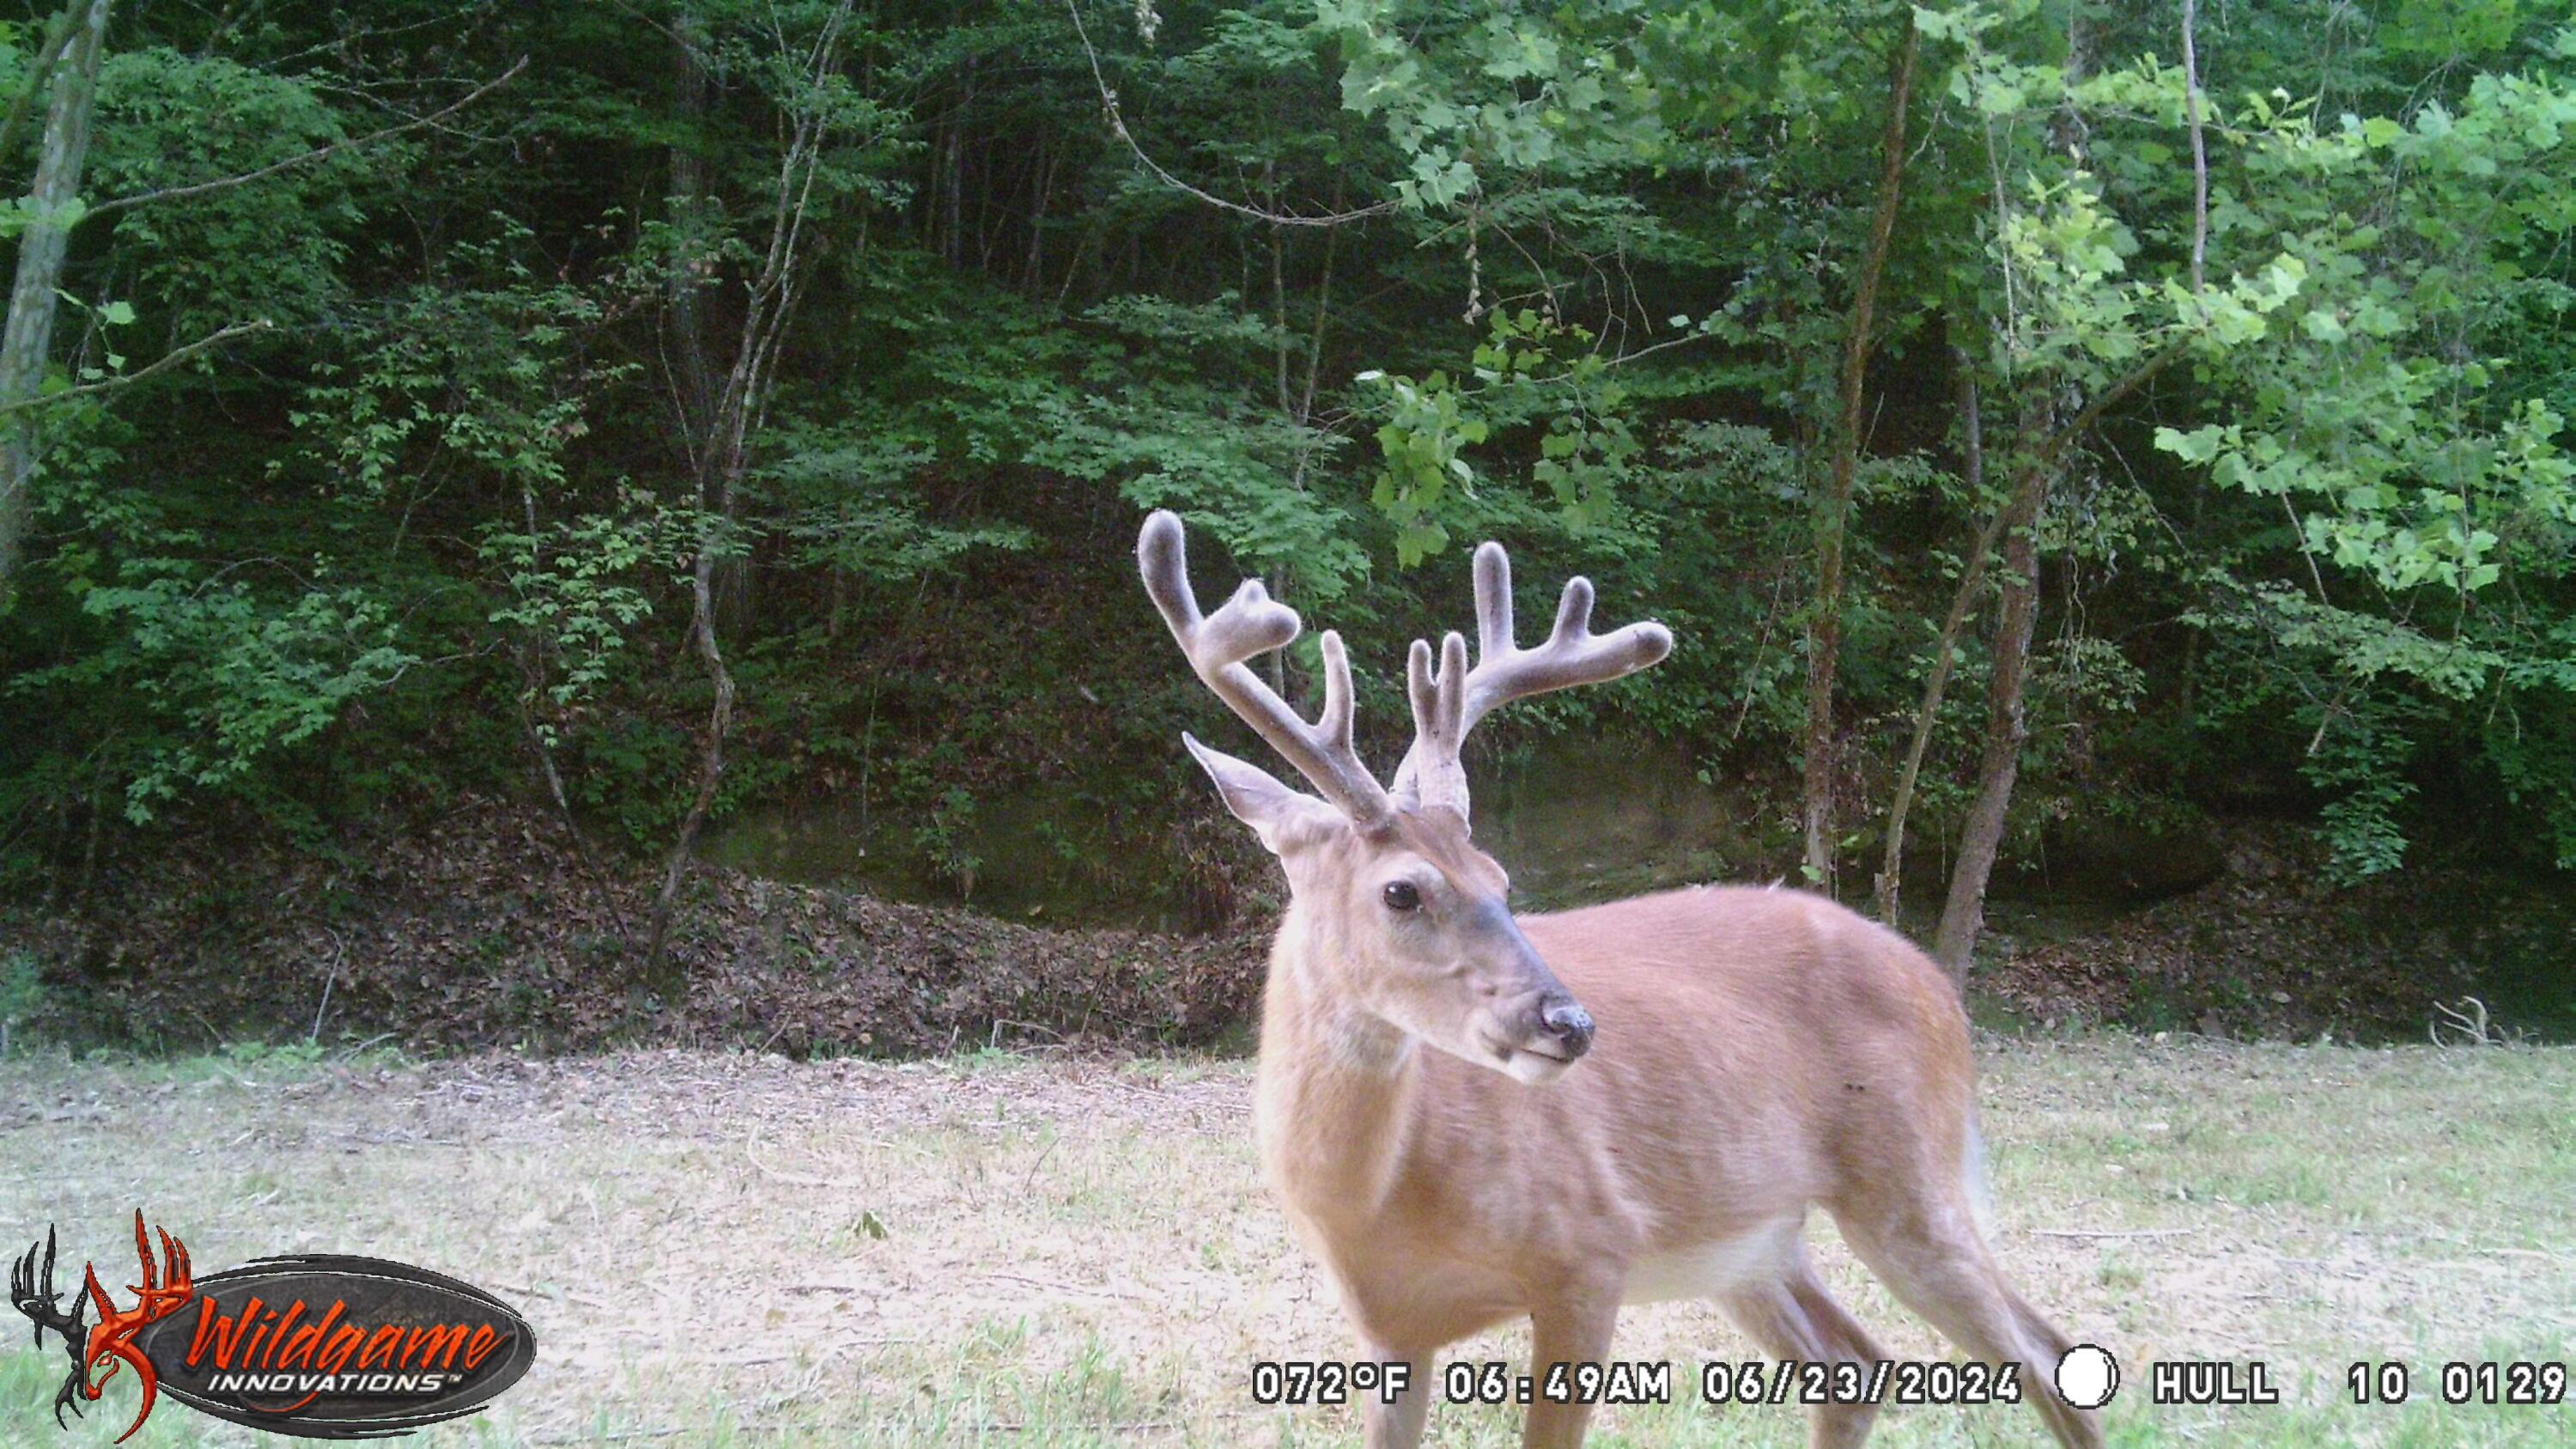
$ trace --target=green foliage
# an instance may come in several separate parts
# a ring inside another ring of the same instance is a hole
[[[1657,119],[1658,81],[1629,40],[1634,20],[1614,6],[1528,13],[1515,6],[1487,8],[1324,0],[1316,5],[1317,29],[1339,45],[1344,106],[1361,115],[1381,116],[1395,145],[1411,158],[1393,190],[1406,204],[1438,209],[1478,194],[1500,192],[1526,174],[1613,168],[1664,142]]]
[[[135,752],[124,794],[127,819],[141,824],[187,787],[222,787],[244,776],[266,754],[291,749],[331,724],[350,700],[384,686],[418,659],[401,649],[385,608],[358,587],[329,587],[323,560],[315,562],[316,579],[290,578],[297,587],[281,604],[264,601],[249,583],[228,581],[170,561],[140,560],[123,567],[117,583],[92,586],[81,594],[83,611],[122,637],[86,660],[24,675],[13,685],[31,694],[72,684],[131,696],[155,728]]]
[[[914,843],[926,853],[935,868],[965,897],[971,896],[977,867],[982,863],[970,845],[975,809],[974,795],[963,787],[951,786],[940,792],[924,823],[914,829]]]
[[[678,571],[696,529],[686,512],[664,508],[647,492],[629,489],[620,496],[618,512],[587,513],[543,523],[536,532],[516,531],[495,522],[482,537],[476,557],[500,571],[510,597],[488,613],[489,622],[523,631],[535,650],[551,662],[550,681],[537,686],[549,706],[566,710],[592,699],[610,682],[627,649],[630,634],[653,615],[652,599],[642,580]],[[557,741],[552,723],[537,726],[549,744]]]
[[[778,535],[792,546],[787,559],[803,568],[828,568],[882,587],[899,587],[952,568],[977,548],[1026,549],[1033,541],[1028,529],[1005,525],[947,526],[923,514],[919,475],[938,458],[932,449],[905,438],[899,423],[862,413],[833,425],[790,423],[778,428],[778,457],[762,466],[755,478],[782,506]]]
[[[1917,47],[1903,186],[1866,369],[1835,715],[1850,752],[1844,823],[1867,848],[1973,537],[2029,469],[2045,475],[2041,607],[2015,841],[2073,812],[2228,810],[2236,789],[2311,812],[2347,879],[2403,868],[2427,833],[2489,827],[2538,864],[2576,865],[2576,351],[2569,343],[2576,34],[2535,6],[2418,0],[2313,25],[2264,9],[2203,19],[2204,258],[2171,14],[2002,3],[1753,5],[1316,0],[1080,8],[1025,0],[972,9],[689,1],[466,14],[396,0],[361,47],[312,15],[119,12],[43,406],[25,410],[37,523],[1,639],[0,872],[13,886],[175,847],[242,811],[307,843],[475,791],[552,792],[616,845],[658,848],[686,804],[711,688],[689,633],[691,564],[712,549],[717,630],[741,693],[718,811],[848,797],[950,893],[997,869],[995,837],[1045,815],[1047,858],[1153,855],[1204,802],[1168,740],[1221,717],[1171,662],[1124,564],[1142,508],[1188,515],[1204,586],[1248,574],[1353,644],[1373,753],[1400,731],[1403,643],[1463,623],[1458,542],[1509,541],[1537,617],[1555,578],[1587,571],[1613,617],[1662,617],[1678,650],[1646,683],[1548,698],[1495,723],[1494,749],[1534,730],[1635,727],[1682,739],[1705,772],[1779,792],[1800,744],[1816,508],[1843,425],[1840,377],[1895,64]],[[1919,786],[1921,839],[1955,828],[1981,753],[1998,568],[1988,562]],[[706,470],[752,287],[775,260],[797,293],[732,474]],[[522,77],[438,125],[310,156],[437,108],[528,54]],[[275,329],[141,373],[213,329],[257,318]],[[1982,397],[1983,484],[1968,481],[1960,384]],[[0,91],[24,84],[28,32],[0,34]],[[809,190],[780,149],[802,123],[819,135]],[[1289,694],[1312,695],[1311,639],[1279,671]],[[783,175],[806,221],[771,249]],[[797,62],[836,23],[847,66]],[[128,207],[107,202],[258,173],[256,179]]]
[[[2208,377],[2228,420],[2156,430],[2156,445],[2226,489],[2267,500],[2297,531],[2280,541],[2301,555],[2313,598],[2278,584],[2244,596],[2240,617],[2267,630],[2280,648],[2320,661],[2331,680],[2302,773],[2336,794],[2323,819],[2340,868],[2356,876],[2396,867],[2405,843],[2400,810],[2417,791],[2402,772],[2444,721],[2481,708],[2556,713],[2567,676],[2551,630],[2564,619],[2568,559],[2576,544],[2576,466],[2563,451],[2559,388],[2530,389],[2565,357],[2531,349],[2530,318],[2563,315],[2572,294],[2539,258],[2576,233],[2562,178],[2576,158],[2576,87],[2561,79],[2479,75],[2456,109],[2435,98],[2408,118],[2344,116],[2331,128],[2311,124],[2305,111],[2258,107],[2243,163],[2305,273],[2296,328],[2275,328]],[[2527,744],[2477,728],[2459,740],[2530,803],[2556,800],[2525,766]],[[2563,803],[2543,805],[2549,836],[2563,843],[2570,826]]]
[[[1395,524],[1398,562],[1409,566],[1446,547],[1449,533],[1436,519],[1444,495],[1453,487],[1472,500],[1473,470],[1460,454],[1462,447],[1484,441],[1488,430],[1484,421],[1463,414],[1459,394],[1445,373],[1435,372],[1419,382],[1374,371],[1359,375],[1363,383],[1383,383],[1391,401],[1391,416],[1374,434],[1385,459],[1371,492],[1371,501]]]
[[[330,1050],[311,1040],[275,1044],[259,1040],[245,1039],[226,1042],[222,1048],[221,1055],[232,1066],[245,1069],[265,1067],[283,1069],[290,1074],[308,1071],[322,1063],[329,1055]]]
[[[177,340],[199,336],[231,323],[263,317],[291,325],[320,321],[340,302],[349,246],[366,222],[365,195],[408,168],[413,152],[398,141],[361,158],[346,154],[282,173],[274,180],[134,207],[93,225],[111,233],[104,272],[122,282],[136,302]],[[349,130],[311,78],[284,77],[223,56],[189,55],[166,46],[113,53],[103,64],[89,183],[94,195],[120,199],[255,172],[349,137]]]
[[[22,1024],[31,1022],[46,1011],[50,1004],[50,994],[41,977],[39,962],[31,951],[13,950],[0,953],[0,1056],[5,1056],[12,1041],[23,1042]]]

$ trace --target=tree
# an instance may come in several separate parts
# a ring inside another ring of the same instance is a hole
[[[1865,855],[1887,920],[1939,860],[1944,960],[1975,959],[1990,887],[2062,830],[2227,814],[2242,790],[2311,815],[2337,880],[2401,871],[2471,818],[2531,870],[2576,859],[2575,544],[2568,519],[2569,41],[2537,11],[2402,4],[2304,26],[2268,9],[1897,3],[1499,6],[1475,0],[1258,0],[1221,5],[1002,0],[974,11],[814,0],[518,8],[391,0],[351,10],[68,5],[0,36],[0,153],[36,198],[9,211],[19,288],[0,340],[9,627],[0,630],[0,870],[17,898],[66,897],[210,840],[336,851],[497,796],[572,834],[608,925],[574,952],[645,996],[703,991],[688,885],[734,818],[848,800],[872,879],[989,901],[1000,847],[1070,898],[1146,897],[1204,921],[1237,892],[1172,779],[1168,737],[1205,707],[1119,629],[1135,510],[1166,505],[1373,659],[1455,615],[1450,543],[1499,536],[1540,576],[1583,571],[1620,612],[1666,619],[1679,648],[1649,681],[1539,705],[1478,748],[1509,753],[1550,732],[1649,736],[1724,799],[1726,836],[1668,843],[1694,872],[1835,875]]]
[[[12,110],[10,131],[32,95],[41,91],[48,96],[34,179],[17,213],[18,261],[5,324],[0,324],[0,601],[5,599],[18,569],[31,511],[30,481],[37,465],[36,418],[31,408],[46,375],[63,268],[71,230],[80,217],[79,190],[90,141],[91,122],[110,6],[109,0],[72,0],[48,29]]]
[[[1878,294],[1887,265],[1902,190],[1908,140],[1906,119],[1921,42],[1910,7],[1900,21],[1901,34],[1888,91],[1886,131],[1881,143],[1881,170],[1872,207],[1868,239],[1857,268],[1842,345],[1838,414],[1832,436],[1828,483],[1816,506],[1816,590],[1807,631],[1807,719],[1803,762],[1805,855],[1803,867],[1809,879],[1831,893],[1837,852],[1833,811],[1838,747],[1834,685],[1840,656],[1846,541],[1854,485],[1865,444],[1865,387]]]
[[[71,232],[82,223],[134,208],[231,190],[437,123],[515,76],[525,60],[452,105],[357,138],[342,137],[246,172],[180,182],[88,205],[79,194],[89,153],[111,0],[72,0],[48,27],[0,134],[0,149],[39,90],[49,96],[31,189],[11,219],[20,248],[6,322],[0,325],[0,600],[5,600],[18,570],[32,508],[31,483],[40,455],[40,405],[47,401],[51,346]],[[79,396],[122,386],[270,325],[264,318],[226,322],[137,372],[62,386],[60,395]],[[109,319],[132,320],[131,306],[118,301],[104,310]]]
[[[776,385],[779,365],[813,260],[807,226],[819,207],[855,189],[831,149],[864,141],[888,116],[844,76],[852,5],[842,0],[803,18],[810,28],[794,36],[738,18],[709,54],[710,16],[682,14],[672,36],[684,53],[681,78],[683,117],[703,118],[709,74],[728,61],[746,71],[779,117],[774,176],[758,218],[766,230],[728,238],[703,215],[709,200],[695,192],[705,173],[690,151],[704,139],[685,135],[674,148],[673,249],[667,260],[672,336],[669,387],[695,495],[698,531],[690,562],[690,640],[712,689],[692,794],[668,854],[649,924],[643,967],[646,980],[668,986],[667,941],[674,906],[723,777],[737,690],[718,638],[717,576],[726,560],[739,558],[740,491]],[[735,340],[719,371],[700,298],[705,278],[721,269],[739,269]]]

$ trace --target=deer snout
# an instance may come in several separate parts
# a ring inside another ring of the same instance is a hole
[[[1544,1004],[1539,1019],[1540,1034],[1552,1042],[1556,1050],[1568,1061],[1579,1059],[1588,1051],[1595,1033],[1594,1021],[1582,1006],[1569,997]]]

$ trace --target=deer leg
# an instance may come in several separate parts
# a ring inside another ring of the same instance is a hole
[[[1989,1254],[1963,1199],[1954,1196],[1925,1204],[1900,1205],[1871,1219],[1838,1211],[1837,1222],[1854,1251],[1900,1300],[1971,1357],[1992,1363],[2019,1362],[2023,1395],[2041,1414],[2052,1434],[2067,1449],[2097,1449],[2104,1443],[2098,1413],[2074,1409],[2055,1390],[2055,1368],[2070,1345],[2066,1337],[2014,1293]]]
[[[1572,1399],[1557,1401],[1546,1396],[1547,1377],[1553,1364],[1564,1364],[1569,1378],[1580,1364],[1603,1362],[1611,1344],[1619,1303],[1617,1287],[1613,1284],[1604,1291],[1577,1288],[1532,1309],[1533,1329],[1531,1371],[1536,1391],[1524,1425],[1523,1449],[1580,1449],[1593,1406]]]
[[[1723,1311],[1774,1360],[1828,1363],[1855,1362],[1868,1366],[1886,1358],[1886,1354],[1859,1324],[1830,1296],[1801,1252],[1782,1279],[1736,1290],[1717,1299]],[[1878,1409],[1873,1403],[1823,1403],[1810,1408],[1809,1437],[1810,1449],[1856,1449],[1866,1439]]]
[[[1424,1435],[1429,1404],[1433,1391],[1431,1353],[1407,1353],[1375,1344],[1363,1344],[1362,1358],[1385,1364],[1405,1363],[1409,1373],[1409,1388],[1391,1398],[1382,1391],[1370,1391],[1362,1397],[1365,1449],[1416,1449]]]

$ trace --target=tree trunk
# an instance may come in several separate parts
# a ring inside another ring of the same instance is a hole
[[[967,115],[972,106],[975,93],[975,58],[969,55],[964,66],[964,88],[948,120],[943,167],[946,241],[943,255],[952,268],[962,264],[963,139]]]
[[[1957,641],[1983,587],[1986,568],[2004,513],[1999,508],[1974,539],[1939,635],[1904,764],[1891,799],[1882,865],[1874,883],[1877,918],[1901,930],[1901,870],[1907,820],[1921,768],[1955,662]],[[1964,350],[1951,348],[1957,374],[1963,438],[1963,476],[1971,498],[1983,493],[1984,473],[1980,397],[1970,361]]]
[[[1969,810],[1933,950],[1934,958],[1963,986],[1982,927],[1985,893],[2005,831],[2026,731],[2026,689],[2039,600],[2038,525],[2065,452],[2083,438],[2108,409],[2186,353],[2187,338],[2138,363],[2125,376],[2098,391],[2066,420],[2061,409],[2075,400],[2056,394],[2065,381],[2041,375],[2025,377],[2013,491],[2003,516],[2005,579],[1998,618],[1989,692],[1988,722],[1976,796]],[[2081,161],[2090,130],[2075,102],[2076,84],[2088,70],[2090,36],[2080,9],[2069,16],[2066,101],[2051,121],[2051,143]]]
[[[11,100],[6,119],[0,119],[0,157],[12,155],[18,132],[33,111],[37,99],[47,91],[52,68],[74,36],[82,28],[89,7],[86,0],[73,0],[50,21],[37,50],[27,61],[17,94]]]
[[[2026,685],[2039,598],[2037,528],[2053,463],[2035,459],[2022,470],[2003,517],[2005,571],[1990,681],[1988,723],[1976,795],[1967,816],[1944,910],[1935,936],[1934,957],[1954,979],[1963,984],[1982,925],[1983,901],[2005,829],[2010,801],[2027,732]]]
[[[46,125],[26,206],[29,216],[18,237],[18,261],[5,327],[0,329],[0,405],[24,403],[36,397],[44,382],[70,229],[63,212],[76,199],[85,161],[110,0],[78,0],[65,14],[79,16],[53,69]],[[0,420],[0,600],[6,597],[18,573],[33,515],[30,487],[36,465],[37,423],[32,410],[19,406]]]
[[[676,393],[694,443],[693,456],[702,460],[718,446],[715,440],[722,429],[710,355],[705,297],[712,269],[705,155],[705,121],[712,83],[698,50],[703,38],[692,29],[681,34],[678,109],[682,138],[670,149],[671,209],[689,265],[675,268],[667,284]],[[748,555],[730,554],[717,559],[711,587],[719,632],[740,634],[749,624],[751,586]],[[731,512],[729,495],[723,511]]]
[[[1909,10],[1892,79],[1880,174],[1869,238],[1857,276],[1842,358],[1839,425],[1831,455],[1829,485],[1816,511],[1817,583],[1808,628],[1807,722],[1803,770],[1806,873],[1810,883],[1831,892],[1834,857],[1833,789],[1837,763],[1833,716],[1844,584],[1845,534],[1863,434],[1864,386],[1877,295],[1890,246],[1905,162],[1906,115],[1920,41]]]
[[[700,260],[706,255],[704,125],[709,79],[697,51],[697,36],[684,32],[679,42],[678,119],[681,136],[669,151],[671,217],[681,236],[682,264],[673,268],[666,285],[673,334],[674,389],[693,458],[700,454],[711,431],[709,416],[712,394],[702,299],[706,278]]]
[[[775,370],[799,294],[798,283],[807,260],[800,248],[823,146],[830,130],[827,116],[807,112],[794,117],[776,181],[767,251],[740,291],[741,320],[729,370],[710,398],[705,429],[693,436],[689,458],[697,489],[699,529],[691,579],[691,643],[708,673],[713,691],[694,793],[666,863],[665,878],[652,915],[643,978],[667,995],[682,984],[665,966],[669,928],[679,891],[693,862],[694,846],[714,803],[725,768],[725,751],[736,693],[719,641],[718,584],[727,556],[737,551],[733,534],[740,486],[756,439],[763,426]],[[828,14],[822,36],[807,55],[817,84],[838,62],[838,41],[853,6],[846,0]]]
[[[692,863],[695,843],[711,810],[725,767],[724,752],[736,691],[715,636],[712,580],[716,556],[712,538],[702,536],[692,577],[692,640],[713,681],[714,697],[701,751],[698,777],[691,803],[666,861],[665,877],[651,919],[644,975],[647,984],[669,996],[681,985],[676,975],[667,968],[667,941],[677,897]]]
[[[2194,225],[2190,264],[2191,282],[2195,297],[2205,289],[2205,266],[2208,232],[2208,167],[2200,100],[2200,85],[2196,38],[2196,0],[2182,0],[2182,48],[2186,88],[2186,116],[2193,157],[2194,191]]]
[[[672,339],[670,354],[671,383],[701,513],[697,555],[692,566],[690,643],[703,660],[712,661],[717,701],[709,721],[716,726],[702,744],[697,785],[666,863],[665,876],[649,922],[644,964],[645,980],[665,992],[677,984],[666,973],[667,935],[676,900],[722,772],[723,723],[729,722],[732,688],[714,638],[719,590],[712,524],[706,513],[717,501],[709,476],[719,433],[703,299],[711,258],[706,235],[704,121],[710,81],[699,53],[700,37],[693,29],[678,35],[677,107],[682,135],[670,149],[670,212],[680,238],[680,250],[665,286]]]

